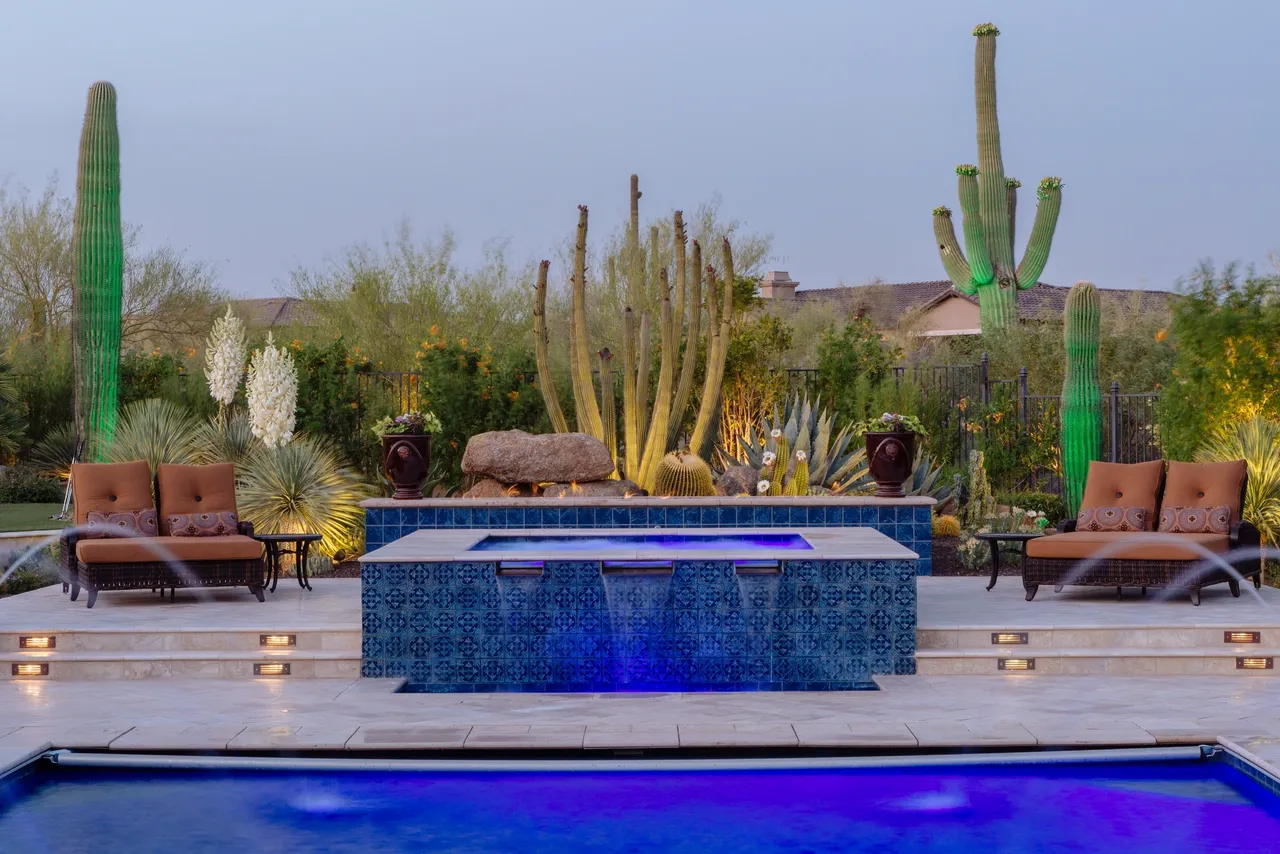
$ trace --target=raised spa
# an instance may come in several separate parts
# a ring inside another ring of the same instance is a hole
[[[411,690],[450,692],[679,690],[874,690],[873,675],[915,673],[916,553],[869,527],[752,530],[702,528],[698,529],[436,530],[419,530],[366,554],[362,559],[363,673],[369,677],[405,677]]]

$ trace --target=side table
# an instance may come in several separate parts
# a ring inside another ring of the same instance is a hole
[[[991,590],[997,582],[1000,565],[1001,542],[1011,542],[1021,544],[1016,548],[1003,549],[1007,553],[1020,553],[1025,557],[1026,543],[1031,540],[1045,535],[1039,533],[995,532],[989,533],[979,533],[974,535],[976,539],[989,543],[991,550],[991,577],[986,589]]]
[[[269,590],[274,593],[279,578],[281,559],[282,555],[294,555],[297,580],[302,589],[312,590],[307,574],[307,561],[310,544],[321,540],[323,535],[311,533],[281,533],[279,534],[255,534],[253,538],[265,544],[267,573],[266,581],[270,584]]]

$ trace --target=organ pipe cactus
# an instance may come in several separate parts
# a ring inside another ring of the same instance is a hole
[[[783,495],[784,482],[790,463],[790,443],[789,438],[781,428],[775,428],[771,433],[775,446],[776,459],[774,473],[774,477],[770,478],[771,484],[768,495],[775,496]]]
[[[610,441],[609,402],[604,402],[605,415],[602,419],[590,371],[585,300],[587,209],[581,206],[575,245],[570,340],[570,362],[578,430],[602,439],[611,448],[618,471],[652,492],[657,471],[678,436],[691,395],[699,348],[703,284],[701,248],[694,240],[692,285],[688,285],[687,238],[682,212],[674,212],[675,285],[672,289],[666,267],[660,267],[656,228],[651,234],[649,268],[661,291],[658,336],[661,349],[656,387],[649,394],[652,338],[649,312],[632,308],[641,305],[646,291],[646,261],[639,242],[638,177],[631,176],[631,214],[626,235],[625,266],[627,302],[622,343],[623,447],[620,456],[616,449],[616,435]],[[727,238],[722,245],[726,285],[717,292],[714,268],[706,267],[707,321],[706,367],[700,407],[693,428],[691,445],[698,449],[712,437],[715,413],[723,381],[733,303],[732,295],[733,257]],[[535,290],[534,328],[541,389],[556,432],[568,432],[568,423],[555,417],[559,407],[550,375],[545,304],[546,289],[544,261]],[[609,367],[602,362],[602,377]],[[601,390],[606,399],[611,391]]]
[[[652,494],[659,496],[698,497],[711,496],[715,494],[713,478],[710,467],[699,457],[693,454],[674,451],[663,456],[656,470]]]
[[[957,167],[965,246],[962,250],[955,233],[951,210],[945,206],[933,209],[934,233],[944,268],[957,291],[978,296],[982,328],[987,331],[1005,328],[1017,321],[1017,291],[1035,286],[1046,264],[1061,205],[1061,178],[1046,177],[1037,186],[1038,207],[1022,261],[1014,267],[1014,239],[1017,189],[1022,185],[1015,179],[1005,177],[996,104],[995,63],[997,28],[990,23],[976,26],[975,95],[977,114],[978,164]]]
[[[1069,515],[1074,516],[1079,509],[1090,462],[1101,458],[1102,434],[1102,401],[1099,377],[1100,303],[1097,288],[1090,282],[1079,282],[1071,288],[1067,298],[1064,320],[1066,365],[1061,403],[1061,430],[1064,497]]]
[[[784,494],[790,496],[801,497],[809,495],[809,471],[808,456],[804,450],[797,450],[795,454],[796,464],[790,480],[786,486]]]
[[[74,268],[73,315],[74,403],[75,423],[83,460],[98,461],[114,437],[117,420],[122,329],[123,273],[123,241],[120,204],[120,163],[116,90],[109,82],[98,82],[90,86],[80,143],[72,252]]]
[[[538,380],[553,428],[558,433],[568,432],[568,425],[559,402],[550,365],[548,332],[545,318],[548,270],[550,262],[544,259],[539,265],[535,287],[535,304],[533,314],[535,345],[535,356],[538,375]]]

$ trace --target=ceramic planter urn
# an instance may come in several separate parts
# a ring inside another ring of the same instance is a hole
[[[430,462],[430,434],[383,434],[382,439],[385,473],[394,486],[393,499],[414,500],[423,498],[422,487],[428,473]]]
[[[913,470],[916,433],[904,431],[890,432],[869,432],[865,435],[866,451],[871,477],[877,483],[876,497],[887,498],[905,498],[903,484],[912,478]]]

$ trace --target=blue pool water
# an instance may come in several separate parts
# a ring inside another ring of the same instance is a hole
[[[452,852],[765,854],[769,852],[909,852],[921,854],[1054,854],[1058,852],[1146,854],[1261,852],[1280,846],[1280,813],[1275,796],[1220,761],[1163,764],[773,771],[422,774],[354,773],[287,774],[41,770],[0,793],[0,850],[17,854],[174,854],[286,852]]]
[[[812,550],[812,546],[799,534],[744,533],[740,534],[632,534],[600,536],[535,535],[531,536],[489,535],[472,546],[468,551],[505,551],[531,554],[550,551],[604,554],[622,549],[635,548],[722,553],[728,551],[748,551],[766,553]]]

